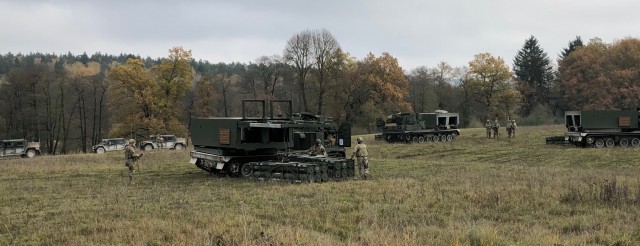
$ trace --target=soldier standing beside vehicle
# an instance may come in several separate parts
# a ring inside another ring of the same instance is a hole
[[[309,149],[309,154],[316,156],[314,155],[326,156],[327,154],[325,149],[323,145],[322,146],[322,142],[320,139],[316,139],[316,141],[314,145]]]
[[[353,159],[355,155],[356,159],[357,157],[357,162],[359,173],[360,178],[365,179],[367,179],[369,174],[368,153],[367,146],[363,142],[363,138],[358,136],[357,141],[358,144],[355,147],[354,151],[352,154],[351,159]]]
[[[162,149],[164,148],[163,144],[164,146],[164,139],[160,136],[158,134],[157,141],[157,142],[159,146],[159,147],[157,148]]]
[[[492,137],[493,125],[491,124],[489,119],[487,119],[485,124],[486,130],[487,138],[491,138]]]
[[[499,138],[499,131],[500,125],[498,119],[495,119],[495,121],[493,125],[494,136],[495,138]]]
[[[125,165],[128,169],[129,178],[129,182],[130,184],[134,184],[132,178],[132,174],[134,170],[134,164],[137,164],[137,160],[143,155],[143,153],[139,154],[140,155],[135,154],[135,140],[133,139],[128,139],[128,144],[125,148]],[[138,169],[139,171],[139,167],[138,165]]]

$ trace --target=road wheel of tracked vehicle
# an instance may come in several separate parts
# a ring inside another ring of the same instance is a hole
[[[242,165],[240,169],[241,174],[243,177],[247,177],[251,175],[251,165],[248,163],[246,163]]]
[[[425,139],[426,142],[432,142],[432,136],[426,136]]]
[[[615,146],[615,141],[613,139],[609,138],[605,140],[605,145],[607,148],[611,148]]]
[[[412,136],[412,142],[414,143],[418,143],[418,137],[414,136],[413,138]]]
[[[438,135],[434,135],[432,139],[434,143],[435,142],[438,142],[440,138],[439,137]]]
[[[595,140],[595,147],[597,148],[601,148],[605,147],[605,141],[602,139],[599,139]]]
[[[447,135],[445,134],[446,135],[441,135],[440,139],[442,142],[446,142],[447,140]]]
[[[410,142],[411,140],[411,135],[407,134],[406,134],[404,139],[406,142]]]
[[[446,136],[448,142],[451,142],[453,139],[453,135],[452,134],[448,134],[447,137]]]
[[[631,145],[632,147],[636,147],[640,146],[640,139],[638,138],[633,138],[631,141]]]
[[[624,139],[620,139],[619,144],[622,147],[628,147],[629,145],[629,140],[627,139],[622,138]]]
[[[144,149],[145,151],[149,151],[153,150],[153,146],[150,144],[148,144],[144,146]]]
[[[589,144],[593,144],[595,140],[593,137],[587,137],[586,139],[586,143]]]
[[[392,135],[387,135],[385,139],[386,142],[391,143],[393,142],[393,138]]]
[[[425,142],[425,138],[421,136],[421,137],[418,138],[418,143],[424,143]]]
[[[101,154],[105,153],[106,152],[104,148],[100,147],[96,149],[96,153]]]

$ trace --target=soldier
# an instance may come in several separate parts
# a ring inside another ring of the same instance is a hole
[[[487,119],[485,124],[486,130],[487,138],[491,138],[492,137],[493,125],[491,124],[489,119]]]
[[[506,127],[507,132],[508,136],[508,138],[511,138],[512,136],[512,129],[513,131],[512,125],[512,121],[510,120],[508,120],[508,123]]]
[[[499,138],[499,131],[500,125],[498,119],[495,119],[494,125],[493,126],[494,136],[495,138]]]
[[[135,140],[133,139],[128,139],[128,144],[125,148],[125,166],[128,167],[129,175],[129,180],[130,184],[134,184],[132,178],[132,174],[134,170],[134,164],[137,164],[137,160],[144,154],[142,153],[138,155],[135,154]],[[139,171],[139,167],[138,165],[138,169]]]
[[[512,132],[512,137],[515,138],[516,134],[517,125],[515,121],[516,120],[511,120]]]
[[[158,136],[157,138],[157,142],[159,146],[159,147],[157,148],[162,149],[164,148],[163,143],[164,145],[164,140],[161,136],[157,135]]]
[[[317,139],[314,145],[308,151],[310,155],[316,155],[327,156],[326,150],[322,144],[322,141],[319,139]]]
[[[352,154],[351,159],[352,159],[357,156],[357,162],[360,178],[365,179],[367,179],[369,174],[368,153],[367,146],[363,142],[363,138],[358,136],[357,141],[358,144],[355,147],[354,151]]]

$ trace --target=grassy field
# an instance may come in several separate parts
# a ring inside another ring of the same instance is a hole
[[[308,184],[287,184],[275,182],[258,182],[245,179],[214,177],[188,163],[188,151],[151,151],[140,161],[141,171],[135,174],[136,185],[128,185],[122,153],[41,156],[34,159],[0,159],[0,244],[79,245],[111,244],[122,245],[441,245],[639,245],[640,238],[640,149],[586,149],[545,145],[544,136],[563,134],[562,126],[542,127],[519,127],[518,139],[484,139],[484,129],[463,129],[460,139],[450,143],[392,144],[373,141],[373,135],[364,136],[370,150],[372,179]]]

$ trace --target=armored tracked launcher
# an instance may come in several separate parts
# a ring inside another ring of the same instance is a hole
[[[565,124],[567,131],[565,134],[565,142],[573,143],[574,145],[584,147],[594,147],[598,148],[619,146],[622,147],[636,147],[640,146],[640,112],[637,110],[596,110],[592,111],[565,111]]]
[[[191,153],[191,163],[204,170],[215,174],[252,177],[258,179],[274,179],[296,181],[318,182],[325,181],[329,179],[353,177],[355,173],[353,160],[345,159],[346,153],[345,147],[350,147],[351,135],[349,123],[344,123],[339,127],[331,120],[321,116],[299,113],[293,114],[291,101],[243,100],[242,105],[242,117],[226,118],[201,118],[192,120],[190,131],[194,149]],[[306,151],[315,143],[316,139],[321,139],[325,144],[327,156],[309,156]],[[258,113],[252,116],[250,112]]]
[[[442,110],[438,110],[434,113],[399,113],[388,116],[386,120],[381,119],[377,119],[376,125],[382,133],[377,135],[376,139],[384,140],[390,143],[395,142],[415,143],[430,142],[443,142],[452,141],[461,134],[457,128],[459,123],[459,113],[452,113]]]

